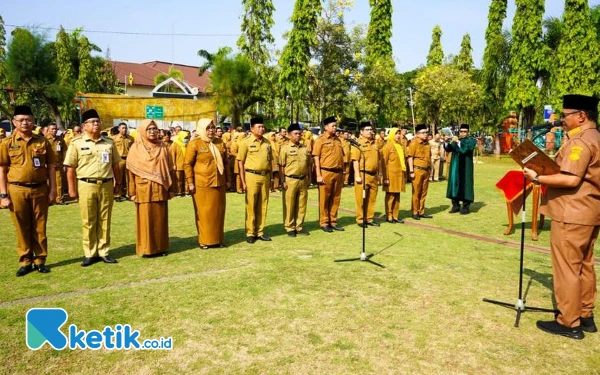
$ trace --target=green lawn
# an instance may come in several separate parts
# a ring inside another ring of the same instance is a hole
[[[507,170],[517,167],[510,159],[482,158],[476,167],[475,212],[465,216],[448,214],[449,202],[445,197],[445,182],[431,184],[426,207],[435,218],[367,229],[367,251],[376,253],[374,260],[387,266],[383,269],[364,262],[334,263],[335,259],[359,256],[361,245],[361,228],[355,225],[353,191],[345,187],[339,221],[346,231],[329,234],[318,230],[316,189],[310,189],[307,219],[310,237],[286,237],[282,225],[281,198],[271,195],[266,232],[273,242],[245,243],[243,195],[227,194],[226,249],[197,249],[191,198],[177,198],[169,202],[171,249],[168,257],[145,259],[135,256],[134,206],[128,202],[115,204],[112,225],[112,255],[120,261],[117,265],[97,264],[84,269],[79,264],[82,258],[80,224],[77,205],[51,207],[48,229],[50,274],[33,273],[18,279],[14,274],[18,268],[13,227],[7,210],[0,210],[1,267],[0,320],[0,374],[435,374],[499,374],[600,373],[600,334],[587,334],[583,342],[551,336],[534,327],[537,319],[552,319],[552,314],[525,311],[519,328],[514,328],[515,311],[482,302],[483,297],[516,303],[518,288],[519,247],[502,245],[500,241],[518,242],[520,223],[516,216],[516,233],[503,237],[507,219],[503,199],[493,185]],[[47,345],[35,352],[25,345],[25,313],[32,307],[62,307],[70,314],[66,326],[76,324],[79,329],[92,330],[125,323],[140,331],[140,338],[173,337],[173,351],[53,350]],[[552,274],[549,254],[526,250],[524,283],[528,306],[552,308]],[[549,231],[543,230],[537,243],[532,241],[527,222],[526,244],[548,249]],[[478,235],[492,240],[481,240],[445,233],[445,228]],[[410,187],[401,202],[401,218],[408,218]],[[383,212],[383,192],[379,192],[377,212]]]

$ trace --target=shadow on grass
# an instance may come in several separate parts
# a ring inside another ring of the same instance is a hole
[[[553,278],[551,272],[550,274],[546,273],[541,273],[534,270],[528,268],[524,268],[524,274],[529,277],[533,280],[539,283],[545,287],[550,290],[553,290]]]

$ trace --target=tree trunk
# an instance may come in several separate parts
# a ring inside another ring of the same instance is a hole
[[[61,115],[60,114],[57,103],[56,103],[52,100],[44,96],[43,99],[49,107],[49,108],[55,119],[56,124],[58,129],[64,130],[64,128]]]
[[[236,105],[234,105],[232,109],[231,117],[232,127],[236,128],[241,125],[240,122],[240,117],[241,115],[239,107]]]

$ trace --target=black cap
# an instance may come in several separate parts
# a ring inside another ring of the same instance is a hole
[[[470,130],[470,128],[468,124],[461,124],[459,128],[459,129],[463,129]]]
[[[90,109],[82,113],[82,123],[84,123],[88,120],[93,118],[97,118],[99,119],[100,117],[98,113],[95,109]]]
[[[415,129],[415,132],[418,132],[423,130],[427,130],[427,125],[423,124],[418,124]]]
[[[328,117],[323,120],[323,124],[324,126],[329,124],[330,123],[337,122],[337,120],[335,116],[332,116]]]
[[[301,129],[298,123],[293,123],[287,128],[287,132],[289,133],[296,130],[300,131]]]
[[[361,130],[365,128],[365,127],[372,126],[371,122],[367,121],[365,121],[360,123],[359,128]]]
[[[30,107],[26,105],[17,105],[16,107],[15,105],[14,116],[21,115],[27,115],[34,116]]]
[[[598,107],[599,99],[594,97],[582,95],[571,94],[563,96],[563,108],[580,110],[585,111],[597,111]]]
[[[250,125],[253,126],[256,124],[264,124],[264,121],[262,117],[255,117],[250,120]]]

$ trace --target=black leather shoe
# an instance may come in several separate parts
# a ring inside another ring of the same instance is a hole
[[[271,241],[273,240],[269,237],[265,235],[260,235],[262,236],[258,236],[257,239],[260,239],[262,241]]]
[[[456,205],[458,206],[452,206],[451,211],[450,209],[449,213],[456,213],[460,211],[460,206]]]
[[[246,239],[247,242],[253,244],[251,243],[255,243],[257,239],[257,237],[251,236],[247,236]]]
[[[469,207],[464,207],[464,206],[460,208],[460,213],[461,215],[465,215],[470,213]]]
[[[403,219],[399,219],[395,218],[394,219],[393,218],[394,222],[402,224],[404,224],[404,220]]]
[[[24,276],[29,273],[33,270],[33,266],[31,265],[26,265],[28,266],[24,266],[20,267],[16,273],[16,277],[20,277]]]
[[[100,256],[102,257],[98,257],[105,263],[114,264],[114,263],[118,263],[118,261],[108,256]]]
[[[386,219],[387,224],[388,223],[395,224],[397,221],[394,220],[396,219]]]
[[[537,321],[536,325],[540,329],[548,333],[565,336],[566,337],[580,340],[584,338],[584,334],[581,327],[572,328],[564,326],[557,322],[558,321],[552,320],[554,321]]]
[[[41,265],[37,265],[33,266],[39,271],[37,272],[44,273],[49,273],[50,271],[50,269],[44,264],[39,264]]]
[[[91,265],[97,262],[98,260],[98,258],[96,257],[85,257],[81,264],[82,267],[86,267]]]
[[[288,233],[287,231],[287,235],[290,237],[296,237],[296,232],[294,231],[289,231]]]
[[[368,226],[368,224],[358,223],[357,224],[358,226],[362,228],[362,227],[367,228]]]
[[[412,215],[412,218],[415,220],[420,220],[420,216],[415,214],[416,215]]]
[[[302,229],[302,230],[296,232],[297,235],[301,235],[306,236],[310,235],[310,234],[306,229]]]
[[[367,222],[368,225],[371,226],[379,227],[381,225],[377,222],[373,221],[371,222]]]
[[[589,316],[591,317],[584,318],[580,318],[581,328],[582,330],[586,332],[593,333],[598,331],[594,321],[594,316]]]
[[[336,231],[344,231],[345,229],[336,225],[332,225],[330,226],[331,228],[332,229]]]
[[[329,233],[333,232],[333,229],[331,227],[327,226],[322,226],[321,229],[326,232]]]
[[[431,215],[425,214],[419,215],[420,217],[421,218],[426,218],[428,219],[433,218]]]

